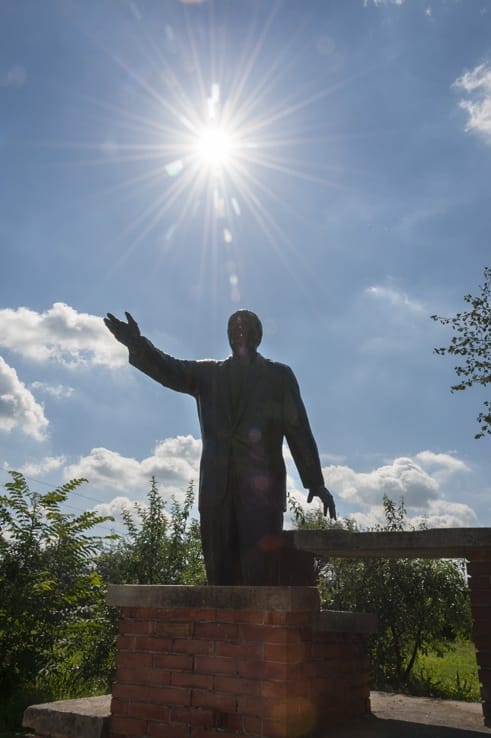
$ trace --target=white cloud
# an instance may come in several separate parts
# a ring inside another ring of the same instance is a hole
[[[474,131],[483,134],[491,144],[491,64],[480,64],[471,71],[467,72],[456,80],[453,84],[455,88],[464,92],[468,98],[460,100],[459,107],[466,111],[468,116],[467,124],[465,130],[468,132]]]
[[[452,476],[470,471],[466,464],[450,454],[436,453],[427,450],[416,454],[414,458],[400,457],[369,472],[357,472],[347,466],[328,466],[323,469],[326,485],[334,492],[336,497],[345,500],[353,506],[363,508],[350,515],[360,527],[372,527],[378,524],[384,524],[383,498],[384,494],[397,503],[402,497],[408,512],[408,523],[417,525],[424,520],[429,527],[466,526],[476,525],[477,518],[475,513],[469,505],[444,500],[445,485]]]
[[[164,487],[166,492],[170,494],[182,495],[192,479],[197,483],[199,471],[199,462],[201,451],[201,441],[189,435],[168,438],[156,444],[153,454],[141,460],[122,456],[118,453],[105,448],[95,448],[86,456],[80,458],[78,462],[65,468],[64,473],[65,478],[86,477],[92,486],[124,491],[133,490],[138,491],[140,496],[148,489],[150,477],[155,476],[160,486]]]
[[[22,432],[38,441],[45,440],[48,426],[48,421],[45,416],[43,407],[37,403],[31,392],[19,379],[15,369],[11,367],[0,356],[0,430],[9,432],[18,427]]]
[[[53,457],[49,456],[38,462],[27,463],[18,469],[23,475],[34,477],[46,474],[60,468],[64,464],[66,460],[64,456],[59,456]]]
[[[411,311],[420,313],[424,311],[423,305],[414,300],[410,299],[406,294],[393,288],[376,285],[374,285],[367,288],[365,292],[371,297],[388,303],[392,306],[405,308]]]
[[[438,482],[419,465],[407,457],[401,457],[394,460],[391,464],[387,464],[369,472],[356,472],[348,466],[328,466],[323,470],[327,486],[336,491],[338,495],[354,504],[373,505],[380,503],[384,495],[394,500],[404,497],[407,505],[422,508],[426,507],[429,499],[438,498]]]
[[[116,523],[120,523],[122,515],[121,516],[123,510],[132,510],[134,505],[134,501],[129,499],[127,496],[118,496],[107,502],[96,504],[92,510],[98,515],[114,517]]]
[[[30,384],[30,388],[36,391],[40,391],[57,398],[67,398],[73,395],[74,391],[75,391],[73,387],[68,386],[59,384],[57,385],[52,385],[44,382],[36,381]]]
[[[395,5],[400,6],[406,1],[404,0],[371,0],[372,4],[377,7],[385,5]],[[370,4],[370,0],[364,0],[364,6],[366,7]]]
[[[99,365],[115,367],[127,364],[127,353],[125,348],[111,337],[100,317],[78,312],[67,304],[56,303],[44,313],[39,313],[26,307],[0,310],[0,345],[29,359],[40,362],[55,361],[66,367],[73,368],[83,365]]]

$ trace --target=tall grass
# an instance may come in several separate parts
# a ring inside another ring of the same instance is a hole
[[[475,648],[473,642],[461,641],[449,647],[440,655],[434,652],[419,656],[415,665],[410,690],[411,694],[472,702],[479,702],[480,694]]]

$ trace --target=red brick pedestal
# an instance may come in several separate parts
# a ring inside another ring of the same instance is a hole
[[[330,726],[335,722],[365,715],[369,713],[369,667],[365,644],[366,633],[374,631],[373,616],[350,613],[320,612],[317,589],[310,587],[230,587],[110,586],[108,602],[121,608],[116,677],[112,693],[110,738],[144,737],[161,738],[226,738],[240,735],[262,738],[299,738],[322,730],[323,738],[328,738]]]
[[[484,724],[491,727],[491,548],[469,550],[467,565],[473,621],[473,634],[476,651],[483,706]]]

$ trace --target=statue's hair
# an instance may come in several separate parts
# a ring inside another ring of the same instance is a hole
[[[254,312],[244,309],[240,309],[231,315],[228,322],[228,328],[232,320],[236,317],[243,317],[245,318],[254,325],[255,330],[257,337],[257,345],[259,345],[262,339],[263,334],[263,330],[261,322],[258,316]]]

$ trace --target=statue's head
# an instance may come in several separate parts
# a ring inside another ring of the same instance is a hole
[[[262,340],[262,326],[261,322],[256,314],[250,311],[242,309],[231,315],[228,322],[228,333],[229,343],[235,356],[254,353]]]

